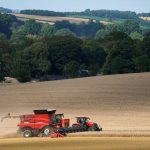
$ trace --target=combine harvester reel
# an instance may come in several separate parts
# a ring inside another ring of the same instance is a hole
[[[7,114],[7,115],[1,118],[1,124],[5,119],[12,118],[19,118],[20,116],[15,115],[13,116],[12,117],[10,113]]]

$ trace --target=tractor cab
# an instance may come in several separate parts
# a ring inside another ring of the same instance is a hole
[[[77,123],[84,125],[85,125],[89,122],[90,118],[88,117],[77,117]]]
[[[64,114],[56,114],[56,121],[58,126],[65,128],[70,126],[70,119],[66,119],[64,118]]]
[[[63,117],[64,119],[64,114],[56,114],[56,119],[58,124],[61,124],[62,122]]]

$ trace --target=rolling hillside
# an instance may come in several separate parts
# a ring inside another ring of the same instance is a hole
[[[53,24],[57,21],[61,21],[66,20],[72,23],[78,23],[85,22],[85,23],[89,21],[89,19],[83,18],[68,17],[58,17],[44,16],[32,15],[22,14],[12,13],[12,15],[15,15],[18,19],[23,20],[34,19],[39,22]],[[112,22],[103,21],[99,21],[102,23],[106,25],[111,23]]]
[[[90,116],[92,120],[99,123],[103,127],[104,131],[110,132],[113,131],[125,131],[150,133],[150,91],[150,73],[141,73],[139,74],[115,75],[75,79],[56,81],[45,82],[37,83],[15,84],[10,85],[4,84],[0,84],[0,115],[3,116],[9,112],[15,114],[32,113],[32,109],[43,108],[56,108],[58,113],[63,112],[67,118],[71,118],[72,123],[75,121],[75,117],[79,115]],[[0,124],[0,134],[16,132],[16,125],[18,121],[17,119],[12,120],[7,119],[7,120]]]

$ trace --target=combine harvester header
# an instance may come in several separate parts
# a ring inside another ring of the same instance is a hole
[[[64,114],[56,114],[56,110],[53,110],[41,109],[39,110],[33,110],[34,114],[27,114],[18,116],[14,116],[9,113],[9,114],[1,118],[1,122],[2,122],[7,118],[20,118],[20,123],[17,125],[19,128],[18,132],[22,134],[25,137],[37,137],[35,136],[46,137],[50,136],[53,137],[62,137],[67,134],[70,133],[80,132],[93,131],[102,131],[102,128],[95,123],[94,122],[90,122],[90,118],[85,116],[83,118],[82,116],[78,117],[77,118],[77,122],[70,126],[70,119],[66,119],[64,118]]]

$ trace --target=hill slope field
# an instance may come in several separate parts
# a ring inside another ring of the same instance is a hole
[[[72,23],[80,23],[85,22],[85,23],[89,22],[89,19],[83,18],[67,17],[60,17],[46,16],[32,15],[22,14],[12,13],[12,15],[16,16],[18,19],[23,20],[34,19],[38,22],[53,24],[57,21],[68,21]],[[105,25],[109,24],[113,24],[112,23],[107,21],[101,21],[99,22]]]
[[[150,17],[139,17],[142,19],[148,21],[150,21]]]
[[[58,113],[64,113],[66,118],[71,118],[71,122],[75,122],[75,116],[82,115],[91,117],[91,120],[97,122],[102,126],[105,132],[121,132],[125,131],[132,132],[136,132],[150,134],[150,73],[140,73],[138,74],[116,75],[83,78],[66,80],[45,82],[36,83],[16,84],[0,84],[0,116],[6,115],[9,112],[14,114],[18,114],[31,113],[33,109],[44,108],[56,108]],[[16,126],[18,119],[7,119],[2,123],[0,123],[0,131],[1,135],[3,134],[16,132]]]

